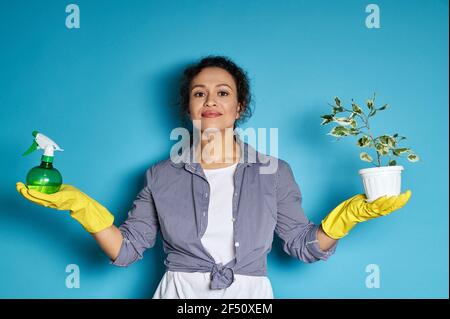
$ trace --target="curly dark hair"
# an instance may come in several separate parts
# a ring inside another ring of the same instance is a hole
[[[236,120],[234,127],[238,124],[245,122],[252,114],[252,110],[250,106],[251,101],[250,82],[246,72],[232,61],[230,58],[223,56],[218,56],[210,55],[205,57],[204,57],[198,62],[191,65],[184,69],[179,85],[179,99],[178,103],[181,119],[184,125],[190,120],[188,116],[190,96],[190,86],[194,77],[207,67],[218,67],[227,71],[233,78],[236,84],[238,100],[242,105],[239,119]]]

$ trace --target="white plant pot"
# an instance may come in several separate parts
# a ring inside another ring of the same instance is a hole
[[[395,196],[401,194],[401,171],[404,169],[403,166],[384,166],[380,167],[377,167],[362,169],[358,171],[362,179],[367,199],[367,202],[371,202],[384,195],[391,196]]]

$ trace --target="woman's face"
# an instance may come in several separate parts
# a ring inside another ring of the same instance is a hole
[[[195,76],[191,82],[190,89],[189,110],[191,119],[200,121],[202,131],[209,128],[213,128],[221,130],[228,128],[233,129],[233,125],[240,115],[240,103],[238,103],[237,89],[233,77],[224,69],[217,67],[208,67],[203,69],[200,73]],[[193,122],[198,128],[198,123]]]

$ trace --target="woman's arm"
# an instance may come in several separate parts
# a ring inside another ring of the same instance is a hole
[[[319,242],[319,246],[321,250],[325,251],[331,248],[337,241],[337,240],[330,237],[323,231],[322,226],[319,228],[318,229],[317,234],[317,238]]]
[[[97,242],[101,248],[113,261],[118,257],[120,249],[122,245],[123,237],[121,231],[115,226],[113,225],[99,232],[92,234],[92,235]]]
[[[337,243],[334,241],[326,241],[331,238],[324,238],[324,234],[319,232],[320,226],[313,223],[309,220],[304,211],[302,205],[302,195],[289,164],[285,161],[278,159],[276,194],[277,194],[277,216],[275,229],[275,233],[280,237],[283,242],[283,249],[287,254],[300,260],[306,263],[311,263],[321,260],[325,261],[334,253]],[[326,250],[325,248],[331,248]]]

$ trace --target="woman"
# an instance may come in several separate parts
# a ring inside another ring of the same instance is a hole
[[[154,245],[157,233],[161,232],[164,246],[166,271],[153,297],[158,298],[273,298],[272,288],[267,275],[267,255],[270,251],[274,232],[282,239],[284,252],[307,263],[327,259],[335,251],[338,239],[346,235],[357,223],[388,214],[404,206],[411,196],[410,190],[398,196],[382,197],[368,204],[364,195],[359,194],[346,200],[333,209],[319,225],[314,225],[304,214],[301,204],[301,193],[288,162],[258,152],[235,134],[227,134],[241,121],[250,115],[250,97],[249,82],[245,72],[228,58],[212,55],[186,69],[180,88],[180,104],[182,113],[194,122],[193,131],[201,133],[201,138],[176,160],[169,158],[153,165],[146,172],[146,183],[136,198],[125,222],[119,227],[113,226],[114,217],[106,208],[73,186],[64,184],[59,192],[49,195],[28,189],[23,183],[16,183],[17,190],[27,199],[38,204],[60,210],[67,210],[95,239],[114,265],[127,266],[143,257],[143,252]],[[262,174],[260,170],[273,160],[277,160],[277,169],[271,174]]]

